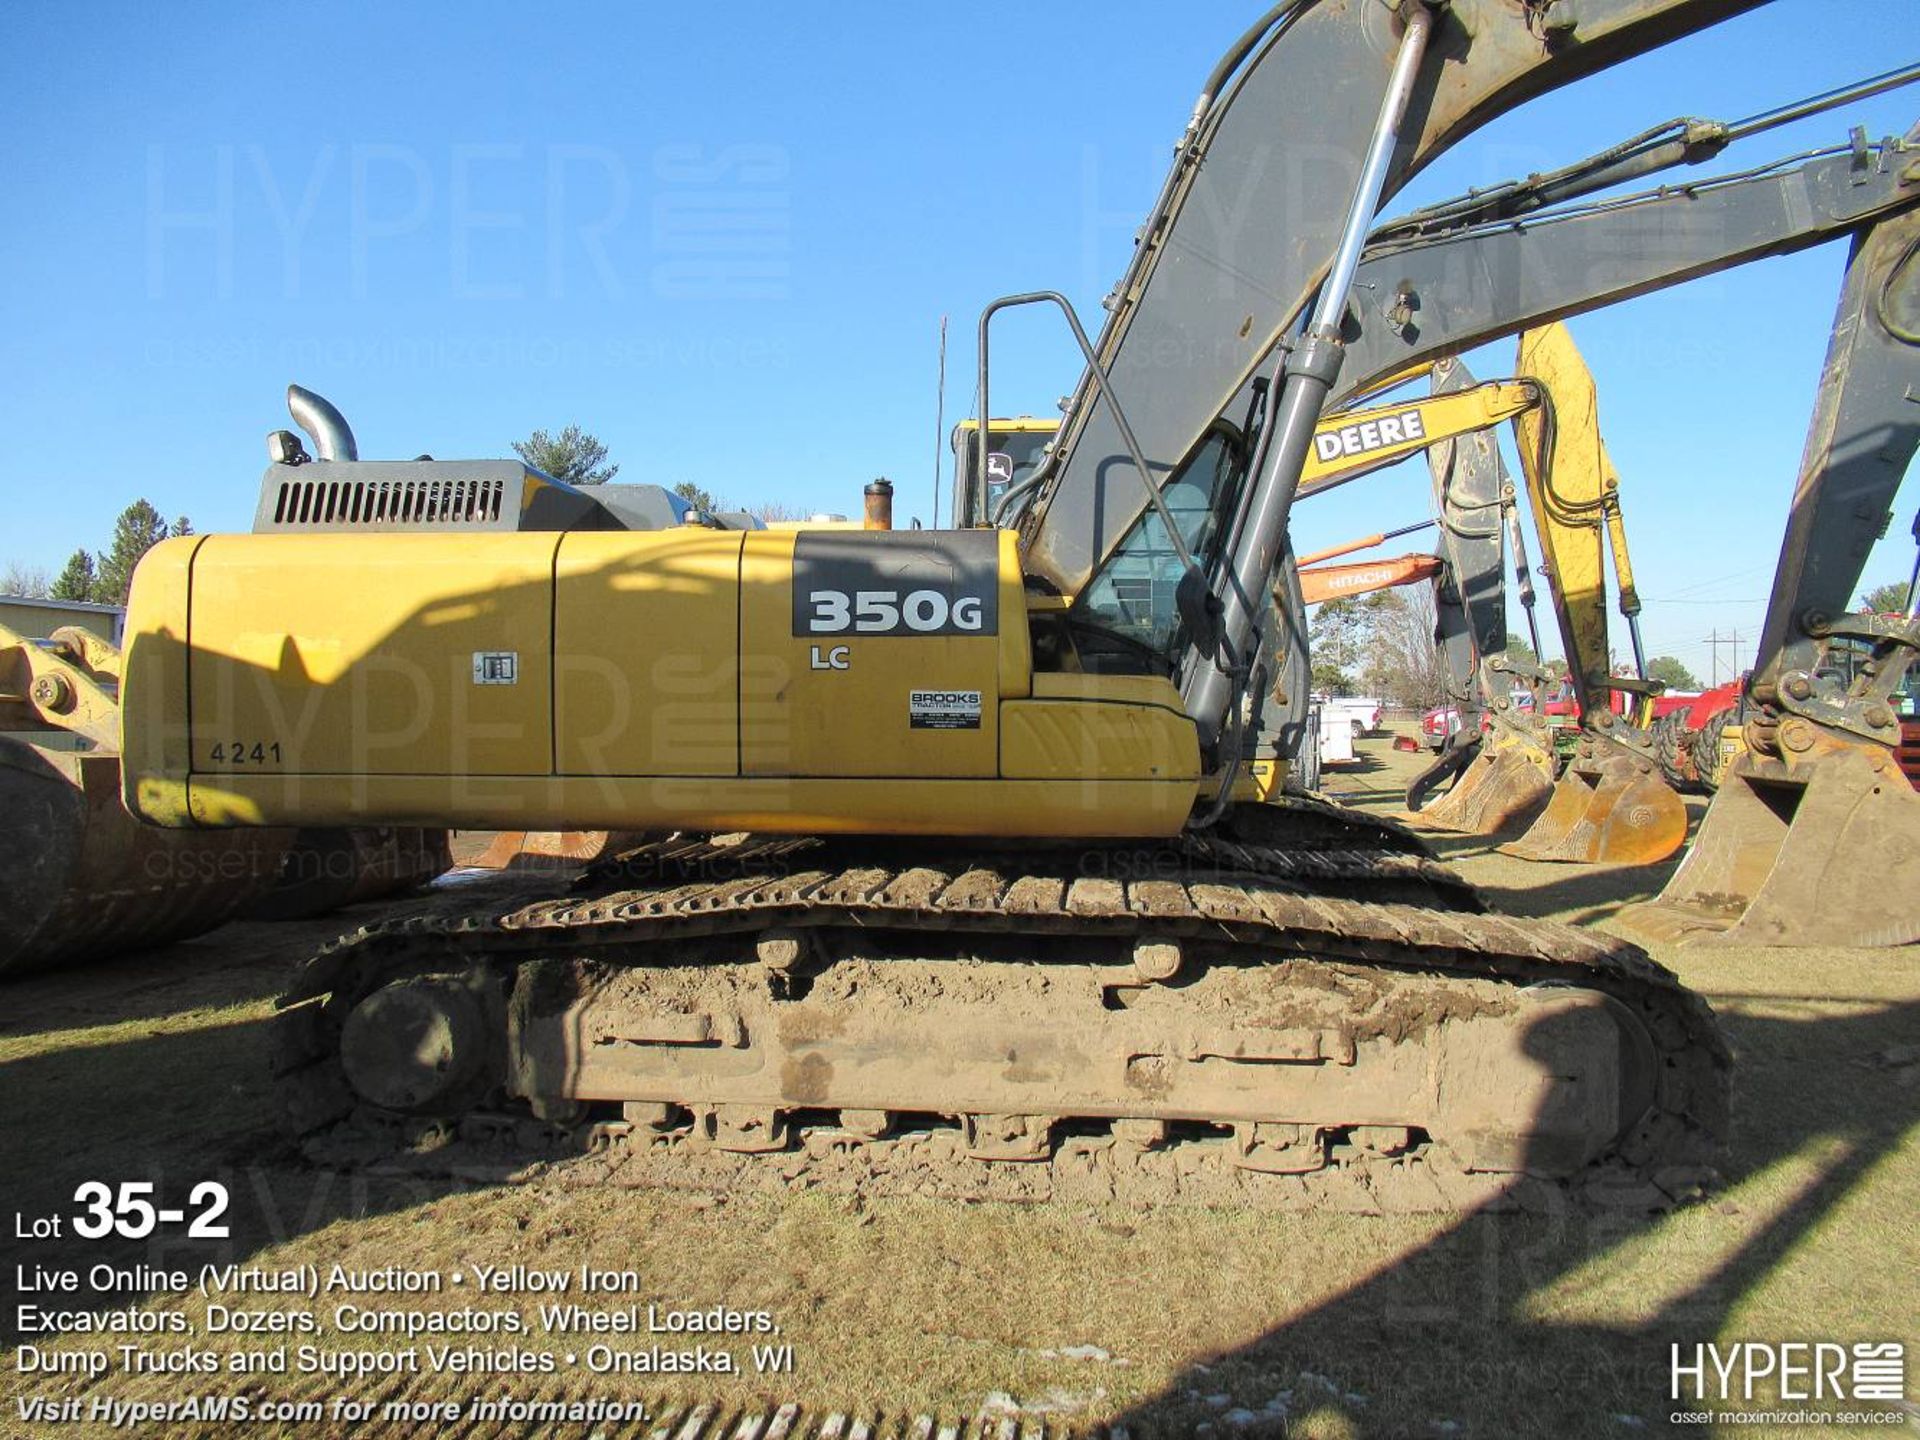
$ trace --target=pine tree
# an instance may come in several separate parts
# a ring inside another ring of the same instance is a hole
[[[1864,591],[1860,597],[1862,609],[1878,614],[1898,614],[1905,612],[1908,585],[1898,581],[1890,581]]]
[[[168,526],[156,508],[143,498],[128,506],[117,519],[112,545],[99,565],[94,597],[103,603],[125,605],[135,567],[145,552],[168,535]]]
[[[673,493],[686,500],[697,509],[710,514],[720,507],[712,493],[690,481],[681,481],[673,487]]]
[[[93,556],[84,549],[78,549],[71,556],[48,592],[53,599],[84,602],[93,600],[98,582]]]
[[[577,486],[592,486],[612,481],[619,469],[619,465],[603,466],[607,453],[606,445],[576,425],[570,425],[554,437],[543,429],[536,430],[524,441],[513,442],[513,448],[526,464],[558,480]]]

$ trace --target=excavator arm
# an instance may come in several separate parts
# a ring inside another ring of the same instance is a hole
[[[1724,776],[1689,855],[1657,901],[1622,913],[1635,931],[1656,939],[1710,939],[1746,945],[1905,945],[1920,941],[1920,799],[1896,763],[1901,730],[1895,700],[1920,648],[1920,621],[1911,616],[1847,616],[1870,545],[1885,530],[1899,486],[1920,441],[1920,212],[1910,210],[1859,237],[1852,250],[1749,689],[1746,751]],[[1818,674],[1822,646],[1836,636],[1870,643],[1868,663],[1845,685]]]
[[[1346,358],[1328,399],[1334,404],[1378,389],[1384,379],[1488,341],[1767,257],[1792,252],[1865,230],[1920,203],[1913,141],[1891,140],[1877,145],[1858,143],[1808,160],[1539,214],[1529,220],[1467,226],[1457,233],[1390,245],[1362,257],[1345,314]],[[1204,697],[1211,697],[1221,676],[1215,663],[1190,656],[1182,677],[1186,701],[1206,735]],[[1250,521],[1244,504],[1236,525],[1225,527],[1234,547],[1216,566],[1223,574],[1246,574],[1238,558]],[[1260,377],[1233,397],[1223,413],[1251,413],[1270,386]],[[1249,488],[1257,492],[1282,482],[1260,474],[1260,455],[1249,460]],[[1097,584],[1077,602],[1079,611],[1097,610],[1102,592]]]
[[[1553,781],[1554,755],[1540,716],[1515,704],[1513,682],[1518,675],[1540,690],[1538,669],[1524,672],[1508,651],[1502,538],[1516,522],[1517,497],[1492,434],[1484,432],[1465,440],[1433,447],[1427,454],[1448,572],[1437,593],[1437,637],[1446,660],[1449,700],[1459,711],[1461,725],[1438,760],[1408,786],[1406,818],[1421,828],[1486,835],[1535,816],[1547,799]],[[1465,366],[1456,360],[1436,364],[1431,382],[1436,391],[1455,391],[1474,384]],[[1453,786],[1435,805],[1424,809],[1425,796],[1442,781],[1455,777]],[[1537,383],[1518,384],[1534,409],[1547,398]],[[1531,585],[1526,578],[1522,591],[1531,624]],[[1516,548],[1516,573],[1528,576],[1521,552]],[[1489,721],[1483,738],[1482,715]]]
[[[1267,372],[1282,338],[1294,334],[1335,258],[1343,223],[1413,7],[1373,0],[1294,0],[1276,5],[1230,50],[1206,81],[1128,269],[1106,302],[1111,313],[1094,349],[1149,469],[1162,478],[1194,451],[1230,396]],[[1482,123],[1532,97],[1751,8],[1761,0],[1462,0],[1439,6],[1382,179],[1381,197],[1391,196],[1434,157]],[[1031,576],[1061,594],[1079,595],[1147,505],[1112,405],[1089,373],[1076,390],[1048,482],[1022,525],[1024,561]],[[1274,149],[1282,135],[1291,153],[1324,157],[1324,164],[1287,164]],[[1264,595],[1266,585],[1249,582],[1246,595]]]
[[[1879,222],[1920,205],[1920,136],[1869,145],[1861,143],[1806,160],[1548,214],[1372,250],[1358,268],[1348,322],[1354,330],[1336,397],[1363,391],[1371,380],[1539,326],[1609,306],[1714,273],[1866,232]]]
[[[1546,810],[1524,836],[1502,849],[1526,859],[1648,864],[1669,856],[1684,843],[1687,821],[1684,804],[1661,774],[1645,722],[1658,685],[1647,681],[1637,660],[1637,679],[1613,675],[1607,621],[1606,556],[1612,550],[1623,610],[1631,619],[1638,610],[1619,499],[1619,478],[1601,438],[1594,381],[1563,325],[1556,323],[1522,335],[1516,370],[1534,379],[1551,402],[1515,421],[1519,452],[1580,718],[1579,751],[1558,782]],[[1622,713],[1612,708],[1616,691],[1629,697]],[[1634,625],[1636,658],[1641,650]]]

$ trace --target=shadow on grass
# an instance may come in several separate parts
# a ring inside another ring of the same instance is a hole
[[[175,1270],[233,1263],[339,1220],[399,1211],[476,1186],[472,1181],[317,1170],[293,1152],[275,1105],[269,1065],[272,1025],[265,1008],[323,942],[371,921],[456,908],[515,894],[516,880],[491,881],[456,892],[437,888],[395,904],[358,906],[310,921],[233,923],[205,936],[96,965],[25,977],[0,989],[6,1016],[0,1042],[0,1080],[9,1116],[0,1130],[0,1175],[6,1176],[7,1209],[27,1218],[60,1217],[59,1235],[24,1239],[10,1216],[0,1233],[0,1272],[19,1289],[23,1273],[101,1267],[132,1273],[128,1284],[19,1298],[57,1302],[60,1310],[113,1309],[141,1303],[160,1288],[139,1278],[139,1268]],[[225,1239],[188,1239],[186,1223],[159,1226],[145,1238],[87,1240],[74,1232],[75,1191],[83,1182],[152,1182],[156,1207],[188,1209],[193,1186],[208,1179],[225,1185],[231,1199]],[[0,1345],[21,1339],[19,1309],[10,1304],[0,1316]]]
[[[15,1058],[0,1066],[11,1118],[0,1137],[0,1172],[7,1176],[8,1209],[25,1218],[60,1217],[57,1237],[22,1239],[10,1215],[0,1239],[0,1269],[17,1293],[0,1316],[0,1345],[23,1340],[21,1301],[63,1311],[116,1309],[141,1303],[162,1289],[146,1272],[184,1269],[196,1281],[202,1265],[241,1263],[261,1251],[340,1220],[398,1211],[475,1186],[472,1182],[316,1170],[294,1155],[284,1138],[265,1073],[270,1021],[261,1018],[153,1033]],[[76,1189],[86,1181],[119,1182],[152,1181],[155,1206],[187,1209],[187,1218],[140,1239],[86,1239],[75,1233]],[[232,1205],[218,1220],[231,1228],[225,1239],[188,1239],[188,1224],[202,1209],[189,1204],[194,1185],[210,1179],[226,1186]],[[31,1293],[29,1279],[66,1268],[84,1277],[77,1293]],[[104,1290],[85,1278],[101,1266],[122,1273]]]
[[[1339,1297],[1185,1373],[1167,1391],[1123,1417],[1135,1436],[1213,1434],[1372,1437],[1527,1434],[1616,1435],[1665,1424],[1672,1402],[1669,1346],[1742,1338],[1730,1321],[1762,1315],[1755,1337],[1846,1338],[1796,1332],[1794,1315],[1754,1304],[1757,1291],[1886,1157],[1910,1142],[1920,1103],[1908,1065],[1874,1062],[1920,1030],[1920,1001],[1850,1017],[1792,1020],[1733,1014],[1722,1019],[1736,1058],[1736,1107],[1728,1189],[1790,1160],[1814,1173],[1804,1186],[1762,1184],[1761,1214],[1750,1218],[1725,1189],[1673,1215],[1621,1212],[1472,1213],[1434,1240]],[[1638,1322],[1597,1322],[1580,1317],[1595,1310],[1642,1315]],[[1774,1189],[1786,1192],[1777,1205],[1763,1199]]]

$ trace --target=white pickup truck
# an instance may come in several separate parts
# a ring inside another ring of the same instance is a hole
[[[1338,734],[1344,728],[1348,741],[1357,740],[1379,728],[1382,711],[1382,701],[1376,697],[1338,697],[1314,696],[1321,707],[1323,737],[1330,732]]]

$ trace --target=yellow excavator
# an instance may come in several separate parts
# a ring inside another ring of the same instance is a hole
[[[304,391],[291,398],[315,451],[276,431],[254,534],[183,537],[150,551],[135,580],[122,699],[127,805],[163,827],[378,823],[670,831],[585,892],[542,893],[508,909],[360,930],[320,953],[283,1004],[275,1060],[289,1124],[311,1146],[386,1150],[423,1139],[602,1148],[636,1179],[724,1185],[816,1180],[1018,1197],[1131,1195],[1400,1208],[1457,1206],[1530,1185],[1624,1205],[1662,1205],[1706,1178],[1725,1130],[1727,1057],[1708,1009],[1637,949],[1608,937],[1493,915],[1404,828],[1309,799],[1234,802],[1268,687],[1257,663],[1297,489],[1324,409],[1439,355],[1716,268],[1868,228],[1916,201],[1882,168],[1820,202],[1746,213],[1811,175],[1804,164],[1688,191],[1685,204],[1742,222],[1683,225],[1651,253],[1620,240],[1674,198],[1580,203],[1622,160],[1618,148],[1556,179],[1554,224],[1468,215],[1368,244],[1377,204],[1456,137],[1519,100],[1745,8],[1739,0],[1591,0],[1571,10],[1457,0],[1448,5],[1283,3],[1251,28],[1210,75],[1096,348],[1072,322],[1089,362],[1040,476],[1000,530],[776,533],[669,516],[646,486],[573,490],[512,462],[364,462],[341,415]],[[1354,156],[1355,167],[1248,163],[1277,147]],[[1712,151],[1664,138],[1634,174]],[[979,414],[993,414],[983,342]]]
[[[1648,678],[1638,619],[1640,606],[1628,552],[1616,472],[1600,437],[1594,381],[1563,325],[1526,332],[1520,340],[1515,372],[1532,379],[1550,402],[1515,418],[1516,437],[1554,609],[1565,648],[1569,683],[1580,730],[1575,753],[1556,784],[1546,808],[1525,834],[1500,849],[1533,860],[1639,864],[1665,860],[1684,844],[1688,822],[1684,803],[1662,773],[1650,734],[1654,699],[1665,687]],[[1609,550],[1632,645],[1634,676],[1614,675],[1607,631],[1606,557]]]
[[[1493,647],[1474,654],[1472,675],[1490,682],[1489,732],[1482,738],[1475,729],[1436,768],[1455,768],[1462,752],[1475,751],[1450,792],[1407,818],[1423,829],[1485,835],[1530,820],[1530,829],[1500,849],[1533,860],[1639,864],[1666,859],[1685,842],[1685,805],[1662,773],[1650,734],[1653,700],[1664,687],[1647,677],[1638,617],[1640,611],[1619,496],[1619,479],[1599,434],[1595,383],[1564,325],[1554,323],[1522,334],[1514,373],[1529,401],[1511,414],[1527,492],[1567,666],[1578,736],[1575,753],[1557,782],[1543,677],[1536,669],[1524,675],[1505,651],[1504,606],[1471,627]],[[1527,572],[1504,470],[1490,445],[1478,457],[1433,454],[1437,503],[1456,568],[1471,574],[1477,565],[1463,558],[1466,525],[1480,514],[1481,572],[1497,574],[1495,553],[1503,529],[1514,538],[1518,571]],[[1606,563],[1610,557],[1632,644],[1634,675],[1614,675],[1608,632]],[[1515,704],[1509,677],[1527,681],[1537,702],[1531,711]],[[1496,493],[1508,507],[1504,528],[1491,503]]]

